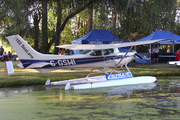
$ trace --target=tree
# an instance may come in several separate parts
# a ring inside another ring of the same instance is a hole
[[[120,23],[118,27],[119,31],[121,31],[122,32],[118,35],[122,36],[120,37],[126,39],[132,34],[137,32],[139,34],[138,35],[143,33],[144,35],[145,36],[149,34],[158,29],[159,30],[160,29],[173,31],[175,25],[174,20],[174,15],[172,15],[172,12],[176,6],[176,0],[149,0],[151,1],[143,0],[145,1],[139,0],[130,0],[126,1],[115,1],[115,3],[111,3],[117,8],[121,8],[120,9],[116,9],[116,11],[118,15],[118,22]],[[141,37],[141,36],[137,37],[135,38],[138,39]]]
[[[30,27],[28,16],[29,14],[28,8],[25,3],[25,0],[19,1],[21,0],[11,1],[1,0],[0,3],[1,6],[0,11],[1,16],[0,17],[0,23],[1,21],[0,26],[1,26],[5,29],[2,35],[14,34],[19,33],[17,34],[27,35],[28,33],[29,32],[24,29],[29,29]]]
[[[32,31],[28,17],[34,13],[33,17],[34,21],[34,27],[35,31],[40,31],[37,29],[39,29],[38,25],[40,21],[40,19],[42,20],[42,34],[41,48],[41,52],[45,53],[49,53],[48,52],[52,44],[55,43],[55,45],[58,45],[60,41],[60,34],[64,29],[69,20],[82,11],[94,3],[98,2],[98,0],[73,0],[75,1],[69,0],[60,0],[62,1],[56,0],[33,0],[29,2],[29,0],[24,0],[10,1],[2,0],[0,3],[2,7],[0,13],[4,14],[1,14],[1,27],[4,20],[5,26],[4,36],[15,34],[15,31],[22,36],[27,35],[28,37],[29,32]],[[57,6],[57,10],[56,15],[57,18],[56,29],[53,29],[54,33],[50,35],[52,35],[53,36],[48,36],[49,33],[47,19],[48,21],[47,13],[48,15],[48,10],[53,9],[51,8],[48,9],[48,5],[54,3],[53,7]],[[38,6],[41,1],[41,5],[42,11],[36,12],[31,10],[31,13],[29,13],[30,9],[31,8],[33,4],[38,4]],[[38,37],[36,34],[33,38],[31,35],[31,38],[35,39],[36,37],[36,41],[38,41]],[[37,50],[37,43],[35,43],[34,46]],[[58,50],[56,47],[55,52],[57,55]],[[7,12],[3,13],[4,11],[8,11]],[[40,16],[38,15],[42,15],[42,18]],[[65,11],[65,15],[61,15],[64,14]],[[13,14],[8,14],[11,13]]]
[[[48,45],[48,37],[47,22],[47,0],[42,0],[41,4],[42,2],[42,41],[41,52],[46,53],[50,52],[49,51],[49,49],[47,49]]]
[[[88,31],[89,33],[92,29],[93,19],[93,5],[91,5],[88,9],[88,14],[89,12],[88,17]]]
[[[65,39],[64,38],[68,34],[72,35],[71,38],[79,37],[87,33],[88,9],[85,9],[93,6],[93,22],[92,29],[107,29],[116,34],[119,38],[126,39],[131,36],[134,41],[149,34],[157,29],[167,29],[171,31],[175,28],[173,11],[176,5],[176,0],[114,0],[116,1],[108,0],[45,0],[18,0],[14,1],[5,0],[1,0],[0,3],[1,6],[0,11],[0,26],[5,29],[1,36],[5,36],[14,34],[18,33],[23,37],[29,38],[28,40],[34,47],[37,50],[40,45],[41,47],[41,52],[48,53],[52,45],[55,46],[64,43]],[[73,23],[76,20],[78,31],[75,31]],[[58,49],[54,47],[54,53],[58,54]],[[33,19],[33,25],[29,18],[31,15]],[[113,32],[114,25],[116,27],[115,32]],[[116,11],[115,15],[112,11]],[[74,36],[71,34],[75,34]],[[75,20],[73,19],[78,18]],[[70,36],[67,37],[70,38]]]
[[[116,16],[117,18],[116,11],[114,9],[112,12],[112,25],[113,33],[116,29]]]
[[[71,7],[74,9],[71,11],[69,11],[69,13],[62,23],[63,24],[57,25],[57,26],[59,30],[58,32],[57,30],[57,34],[56,36],[58,37],[55,37],[55,42],[56,40],[55,45],[58,43],[59,43],[59,39],[58,39],[60,35],[60,33],[64,30],[65,26],[70,19],[74,17],[74,16],[82,11],[86,8],[90,6],[94,3],[98,1],[99,0],[88,0],[90,1],[86,0],[79,0],[71,2],[72,6],[70,6],[71,9]],[[55,49],[55,54],[59,53],[58,52],[58,50],[56,47]],[[72,0],[68,1],[69,2]],[[59,14],[61,14],[60,12]],[[67,0],[66,1],[67,3]]]
[[[33,26],[31,34],[35,37],[31,37],[34,39],[34,49],[38,51],[40,51],[39,46],[39,36],[40,32],[39,28],[39,24],[42,17],[41,11],[40,4],[36,3],[38,4],[33,4],[33,7],[34,11],[33,9],[34,13],[32,15],[33,20],[33,24],[34,28]]]

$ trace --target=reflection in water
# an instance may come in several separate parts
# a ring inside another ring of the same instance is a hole
[[[42,119],[46,120],[53,119],[76,119],[81,120],[88,119],[92,120],[97,119],[99,120],[106,119],[161,119],[165,118],[170,119],[179,119],[180,109],[180,84],[176,81],[174,82],[160,82],[157,84],[153,83],[149,84],[143,84],[126,86],[122,86],[103,88],[80,90],[64,90],[64,86],[47,86],[49,87],[41,86],[36,86],[16,88],[4,88],[0,89],[0,119],[25,119],[23,118],[32,119]]]
[[[30,87],[25,86],[23,87],[19,87],[5,88],[0,88],[0,98],[3,97],[10,97],[14,95],[12,94],[21,93],[31,92],[35,91],[44,90],[44,86],[28,86]]]
[[[32,92],[32,90],[33,89],[29,88],[25,87],[27,88],[2,88],[0,92],[0,97],[11,97],[13,94],[18,93],[28,92]]]
[[[46,90],[51,90],[60,89],[59,98],[61,100],[65,99],[64,95],[69,96],[74,95],[78,96],[79,95],[93,95],[102,94],[109,98],[115,96],[120,95],[122,96],[118,96],[118,99],[127,99],[138,98],[142,98],[148,101],[148,99],[152,99],[146,103],[152,104],[149,106],[152,106],[156,108],[160,107],[167,108],[180,108],[180,101],[171,98],[169,99],[167,98],[171,96],[175,97],[177,96],[170,95],[168,94],[164,95],[160,93],[180,93],[180,82],[179,84],[176,80],[175,82],[172,82],[161,85],[156,86],[156,83],[142,84],[137,85],[121,86],[112,87],[102,88],[91,89],[81,90],[68,90],[64,91],[62,86],[50,86],[46,87]],[[180,97],[180,94],[177,94],[178,97]],[[160,104],[155,104],[158,103]],[[158,93],[159,91],[159,95]],[[164,104],[165,103],[167,104]]]

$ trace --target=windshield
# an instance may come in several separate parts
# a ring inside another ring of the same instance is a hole
[[[82,51],[78,54],[86,54],[90,52],[92,50],[85,50],[83,51]]]
[[[114,50],[112,49],[104,49],[103,51],[104,55],[107,55],[115,53],[114,52]]]
[[[96,51],[95,51],[90,54],[92,56],[101,56],[102,55],[102,51],[100,50]]]

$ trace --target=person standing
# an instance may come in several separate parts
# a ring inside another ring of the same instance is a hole
[[[152,45],[150,49],[149,48],[149,53],[151,57],[151,63],[155,62],[154,61],[154,56],[153,49]]]
[[[0,48],[0,56],[2,56],[4,52],[4,50],[2,46]]]
[[[154,57],[154,63],[158,63],[158,56],[159,50],[156,45],[153,49]]]
[[[177,51],[176,56],[176,60],[180,61],[180,47]]]

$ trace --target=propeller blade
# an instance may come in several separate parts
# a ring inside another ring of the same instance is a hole
[[[136,54],[135,55],[141,59],[143,59],[140,55]]]

